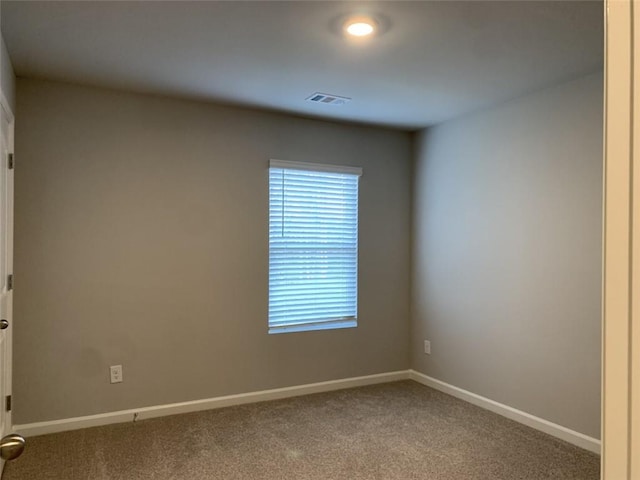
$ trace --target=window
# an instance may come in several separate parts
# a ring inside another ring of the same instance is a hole
[[[333,166],[271,160],[269,173],[269,333],[273,333],[353,327],[357,326],[357,262],[358,240],[358,182],[362,172],[360,168]]]

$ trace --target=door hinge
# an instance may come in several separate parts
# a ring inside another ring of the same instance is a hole
[[[12,407],[12,397],[11,395],[7,395],[5,399],[5,409],[7,412],[11,411]]]
[[[9,153],[8,156],[8,169],[14,169],[14,155],[13,153]]]
[[[13,290],[13,285],[14,281],[13,278],[13,274],[9,274],[7,278],[7,290]]]

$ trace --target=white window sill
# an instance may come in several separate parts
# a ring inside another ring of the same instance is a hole
[[[313,323],[296,325],[284,326],[270,327],[268,333],[273,334],[289,333],[310,331],[355,328],[357,327],[357,319],[349,319],[345,320],[341,320],[328,322]]]

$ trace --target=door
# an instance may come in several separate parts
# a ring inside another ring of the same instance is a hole
[[[7,408],[6,396],[10,395],[11,381],[11,350],[12,292],[8,276],[12,267],[12,224],[12,191],[13,177],[12,170],[9,170],[9,156],[12,148],[10,127],[8,115],[2,107],[1,112],[0,178],[0,322],[0,438],[10,433],[11,423],[11,413]],[[0,461],[4,467],[4,459],[0,459]]]
[[[1,131],[0,140],[0,439],[0,473],[4,466],[4,462],[19,455],[24,447],[24,440],[20,436],[11,434],[12,427],[10,405],[7,399],[11,395],[12,323],[12,300],[13,295],[11,278],[13,263],[13,174],[12,164],[13,140],[13,125],[8,112],[0,105],[0,127]]]

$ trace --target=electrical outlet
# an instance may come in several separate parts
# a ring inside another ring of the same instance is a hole
[[[123,380],[123,376],[122,365],[116,365],[114,366],[110,366],[110,381],[112,384],[115,383],[121,383]]]
[[[426,340],[424,342],[424,353],[428,355],[432,354],[431,353],[431,345],[430,341]]]

